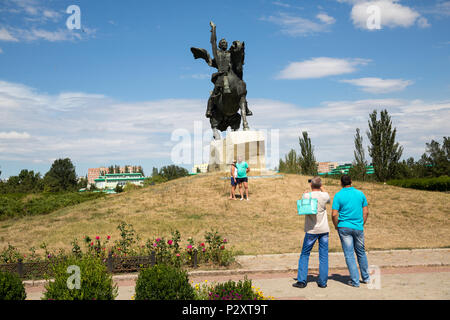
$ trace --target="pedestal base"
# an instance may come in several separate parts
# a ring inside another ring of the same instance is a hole
[[[257,131],[235,131],[227,133],[226,139],[220,140],[213,140],[210,144],[210,156],[208,168],[208,172],[226,172],[230,170],[231,163],[241,157],[243,161],[247,162],[252,171],[263,171],[266,169],[265,158],[265,140],[263,132]]]

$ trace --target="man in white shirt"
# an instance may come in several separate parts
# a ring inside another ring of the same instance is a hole
[[[310,253],[316,241],[319,240],[319,275],[317,283],[320,288],[327,288],[328,272],[328,241],[330,229],[329,228],[326,208],[326,204],[330,202],[330,195],[323,189],[320,177],[314,177],[311,181],[311,193],[306,192],[303,196],[307,200],[311,194],[311,198],[318,199],[318,203],[317,214],[313,215],[305,215],[305,235],[303,243],[302,252],[299,259],[297,282],[293,284],[294,287],[305,288],[307,284],[308,265]]]

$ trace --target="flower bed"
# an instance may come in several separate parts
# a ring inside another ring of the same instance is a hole
[[[190,237],[183,243],[179,230],[172,232],[170,236],[147,239],[144,243],[136,233],[132,225],[123,222],[117,227],[120,232],[120,238],[113,241],[110,235],[93,237],[85,236],[81,245],[77,238],[71,242],[72,247],[70,252],[49,250],[47,243],[43,243],[40,247],[44,253],[37,254],[35,248],[31,248],[26,255],[10,244],[0,252],[0,270],[7,270],[18,273],[23,278],[38,278],[51,271],[51,267],[56,261],[70,257],[81,258],[85,256],[93,256],[101,259],[111,273],[128,272],[134,272],[155,264],[163,264],[178,267],[196,267],[202,265],[227,266],[234,261],[234,252],[228,248],[228,240],[224,238],[216,231],[206,232],[203,240],[197,241]]]

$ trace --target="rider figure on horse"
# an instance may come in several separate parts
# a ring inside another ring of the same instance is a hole
[[[213,55],[217,66],[218,72],[213,74],[211,80],[215,86],[213,91],[210,96],[207,107],[206,116],[209,119],[212,115],[212,110],[213,112],[215,98],[221,94],[230,94],[231,92],[229,85],[228,76],[229,73],[232,69],[231,53],[228,49],[228,44],[225,39],[221,39],[217,48],[216,25],[212,22],[210,22],[211,30],[211,42]],[[252,112],[248,109],[247,102],[246,104],[246,115],[251,116]]]

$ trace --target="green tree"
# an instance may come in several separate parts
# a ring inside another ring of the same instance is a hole
[[[285,160],[280,159],[279,166],[279,171],[284,173],[299,174],[301,173],[300,162],[299,164],[299,159],[295,150],[291,149],[288,154],[285,155]]]
[[[114,190],[116,193],[120,193],[124,191],[124,189],[122,185],[117,184]]]
[[[369,115],[369,130],[366,132],[370,143],[368,150],[374,167],[375,175],[378,181],[384,182],[394,177],[398,166],[399,161],[403,152],[403,148],[395,141],[396,135],[396,128],[392,128],[392,122],[387,110],[381,111],[379,121],[377,118],[377,111],[375,110]]]
[[[153,167],[152,170],[152,177],[153,177],[159,174],[158,169],[155,167]]]
[[[78,181],[77,189],[78,187],[78,189],[87,188],[88,182],[88,178],[86,175],[85,177],[81,177]]]
[[[110,174],[114,174],[114,167],[112,164],[110,167],[109,165],[108,172]]]
[[[302,132],[302,137],[299,137],[299,142],[301,150],[301,154],[299,155],[298,160],[301,169],[301,173],[307,175],[316,175],[318,171],[318,166],[314,154],[314,149],[312,145],[311,140],[308,136],[308,133],[305,131]]]
[[[130,173],[129,166],[127,165],[125,165],[125,168],[124,173]]]
[[[354,153],[354,157],[353,166],[349,172],[353,179],[360,180],[366,180],[366,171],[367,161],[365,155],[363,144],[363,138],[360,133],[360,129],[357,127],[354,142],[355,148]]]
[[[77,184],[77,180],[74,166],[69,158],[55,160],[50,169],[44,176],[44,190],[49,192],[72,191],[76,190]]]
[[[425,165],[428,176],[437,177],[444,175],[450,175],[450,141],[449,137],[444,137],[443,139],[442,148],[439,142],[433,140],[429,143],[426,143],[426,151],[422,158]]]
[[[4,185],[3,189],[4,193],[30,193],[43,191],[42,190],[43,187],[41,178],[40,173],[34,173],[34,171],[29,171],[23,168],[18,176],[11,176]]]
[[[159,175],[168,180],[171,180],[189,175],[189,173],[187,169],[174,165],[168,165],[170,166],[165,166],[160,169],[159,174]]]

